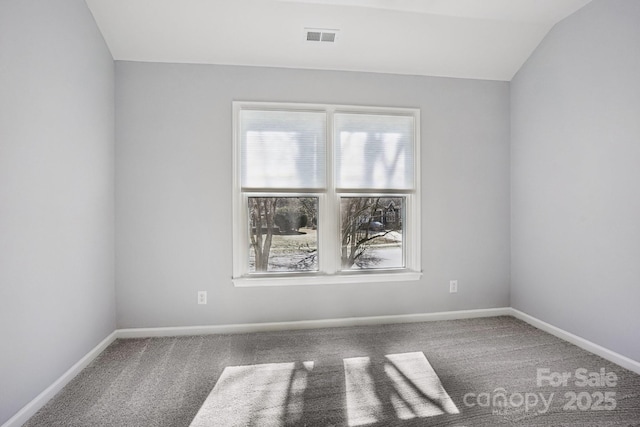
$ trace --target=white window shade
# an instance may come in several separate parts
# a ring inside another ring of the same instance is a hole
[[[414,116],[399,116],[345,113],[336,113],[334,117],[335,141],[335,171],[336,187],[344,189],[364,189],[409,190],[414,189]]]
[[[241,184],[243,188],[288,189],[319,189],[325,187],[326,151],[326,112],[242,110],[240,114],[241,170]]]

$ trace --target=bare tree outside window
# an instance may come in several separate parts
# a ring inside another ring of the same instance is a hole
[[[404,197],[342,197],[340,205],[341,215],[341,263],[342,269],[397,268],[404,268],[403,253],[403,226],[402,222],[403,214]]]
[[[318,197],[248,197],[248,207],[250,226],[249,235],[250,239],[249,272],[289,272],[318,271],[317,235]]]

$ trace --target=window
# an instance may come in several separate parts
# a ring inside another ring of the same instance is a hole
[[[419,170],[419,111],[415,109],[360,107],[323,105],[233,102],[234,130],[234,243],[233,279],[237,286],[329,283],[404,280],[414,280],[420,277]]]

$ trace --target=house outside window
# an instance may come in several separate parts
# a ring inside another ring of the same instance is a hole
[[[234,145],[233,174],[234,244],[233,280],[236,286],[282,285],[417,280],[420,276],[420,214],[419,110],[407,108],[388,108],[334,105],[233,102]]]

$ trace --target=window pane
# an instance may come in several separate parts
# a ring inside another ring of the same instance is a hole
[[[341,219],[341,264],[343,270],[404,268],[403,236],[403,209],[405,205],[405,197],[341,197],[340,201]]]
[[[248,197],[248,204],[250,235],[249,273],[317,271],[318,267],[317,239],[318,197]]]
[[[414,116],[393,116],[339,113],[334,115],[336,154],[336,187],[345,189],[349,188],[358,189],[414,189],[413,155],[414,127]]]
[[[240,114],[241,150],[241,185],[245,188],[290,188],[299,189],[324,188],[325,181],[326,113],[320,112],[241,110]]]

